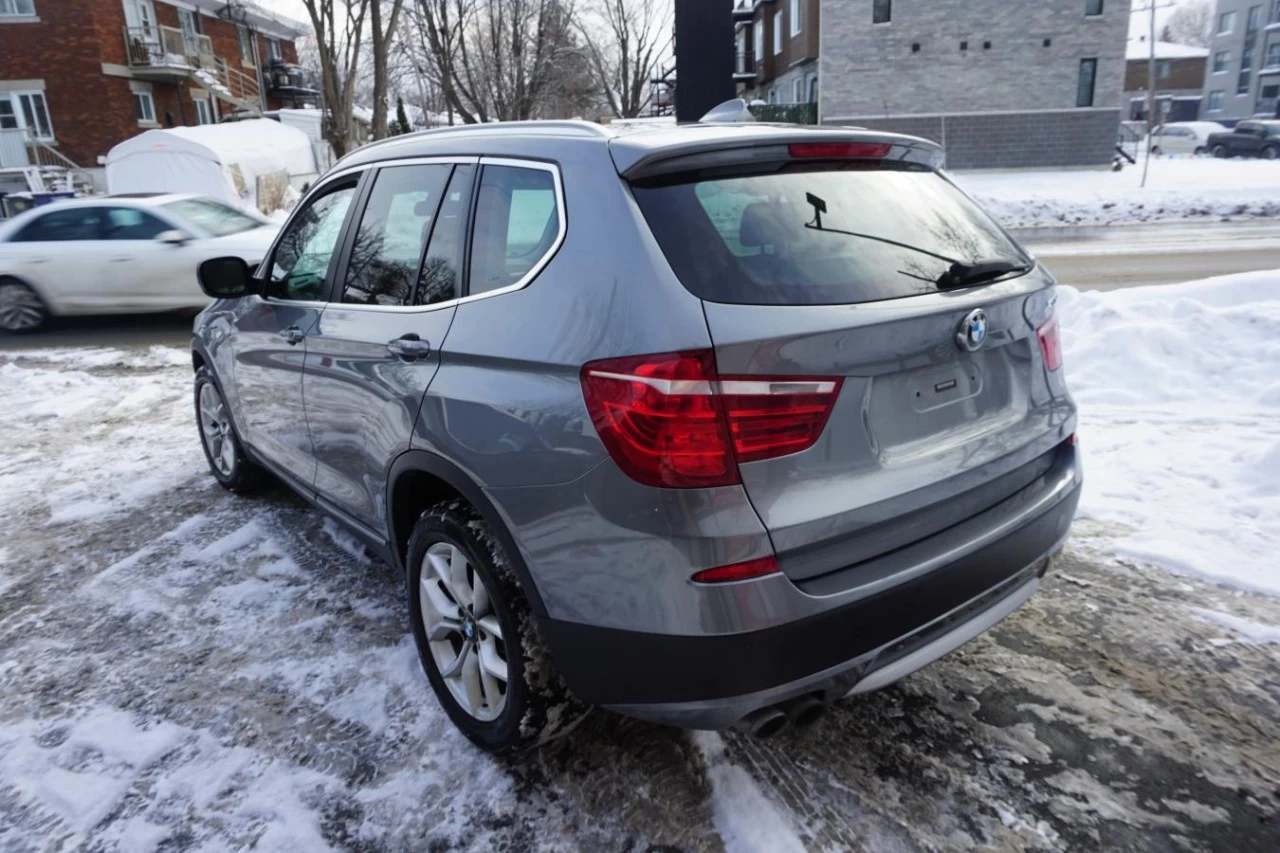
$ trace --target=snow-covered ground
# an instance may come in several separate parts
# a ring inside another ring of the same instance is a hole
[[[1169,156],[1152,158],[1146,188],[1141,188],[1142,160],[1118,172],[1102,170],[1014,170],[959,172],[952,177],[1007,228],[1110,224],[1180,220],[1241,220],[1280,216],[1280,161]]]
[[[686,849],[690,850],[1180,849],[1194,851],[1274,849],[1280,781],[1280,604],[1275,555],[1280,538],[1280,271],[1176,286],[1105,293],[1060,292],[1068,376],[1080,404],[1087,487],[1074,538],[1040,594],[998,629],[892,689],[841,704],[811,729],[760,742],[733,733],[693,735],[597,713],[566,740],[510,762],[480,755],[454,730],[431,696],[406,628],[399,580],[303,502],[280,490],[252,499],[225,494],[205,472],[191,417],[190,368],[185,352],[173,348],[0,351],[0,431],[8,442],[0,463],[0,835],[2,850],[128,850]]]

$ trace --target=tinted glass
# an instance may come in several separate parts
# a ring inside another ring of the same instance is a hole
[[[924,168],[887,167],[856,163],[777,166],[748,175],[676,178],[633,185],[634,194],[651,229],[681,282],[695,295],[714,302],[757,304],[845,304],[896,298],[937,291],[935,282],[956,261],[1004,259],[1025,263],[1028,259],[991,219],[941,176]]]
[[[1077,96],[1077,107],[1093,107],[1094,100],[1097,64],[1097,59],[1085,59],[1080,61]]]
[[[208,199],[183,199],[162,205],[166,210],[198,227],[215,238],[243,232],[263,225],[263,222],[221,203]]]
[[[410,301],[425,247],[452,167],[446,163],[383,168],[379,172],[362,216],[348,264],[341,301],[354,304],[405,305]]]
[[[468,210],[475,167],[468,165],[460,165],[455,168],[433,227],[428,249],[413,302],[419,305],[434,304],[459,297],[460,272],[465,242]]]
[[[290,220],[273,256],[267,295],[282,299],[321,301],[327,298],[325,285],[328,268],[334,255],[347,211],[355,197],[356,188],[354,184],[333,191],[317,199]]]
[[[152,240],[165,231],[174,230],[171,226],[152,215],[135,209],[119,207],[104,209],[103,239],[116,240]]]
[[[512,285],[525,276],[550,250],[559,234],[558,204],[552,174],[546,170],[503,166],[485,166],[477,197],[471,259],[470,294],[480,293]]]
[[[97,240],[102,239],[101,232],[102,208],[75,208],[51,212],[37,219],[28,225],[12,239],[16,242],[35,242]]]

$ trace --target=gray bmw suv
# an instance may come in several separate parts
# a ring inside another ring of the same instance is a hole
[[[1064,383],[1052,278],[941,172],[942,150],[923,139],[854,130],[718,123],[626,133],[577,122],[535,122],[430,131],[369,145],[346,157],[306,195],[255,273],[236,257],[206,261],[199,277],[214,302],[196,320],[193,345],[197,420],[212,473],[231,491],[249,490],[268,471],[328,513],[404,574],[412,629],[426,675],[449,716],[477,745],[513,750],[567,730],[590,705],[694,729],[739,726],[761,735],[812,720],[830,700],[883,687],[962,645],[1028,600],[1069,529],[1081,482],[1075,446],[1076,413]]]

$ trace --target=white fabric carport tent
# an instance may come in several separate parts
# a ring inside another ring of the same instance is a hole
[[[285,170],[292,180],[314,180],[317,172],[313,150],[305,132],[269,119],[254,119],[213,125],[149,130],[110,149],[105,162],[107,186],[110,193],[169,192],[199,193],[236,206],[255,204],[256,177]],[[248,197],[241,197],[232,176],[232,166],[238,166],[248,192]]]

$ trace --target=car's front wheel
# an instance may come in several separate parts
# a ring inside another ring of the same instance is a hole
[[[265,477],[265,471],[247,458],[231,419],[230,412],[221,389],[211,371],[202,365],[195,373],[195,400],[196,418],[205,455],[211,471],[222,486],[233,492],[249,492],[260,486]]]
[[[1224,158],[1228,157],[1228,151],[1225,145],[1221,144],[1215,144],[1212,149],[1212,153],[1215,158]]]
[[[407,551],[407,595],[413,632],[423,668],[439,700],[454,724],[475,744],[492,752],[509,752],[541,743],[570,730],[585,714],[585,708],[569,694],[553,665],[503,548],[484,521],[467,502],[456,500],[438,504],[424,512],[415,525]]]
[[[1269,145],[1262,149],[1261,155],[1263,159],[1274,160],[1280,158],[1280,147]]]
[[[28,285],[16,279],[8,277],[0,277],[0,330],[11,333],[28,333],[38,331],[48,322],[49,312],[41,297]]]

